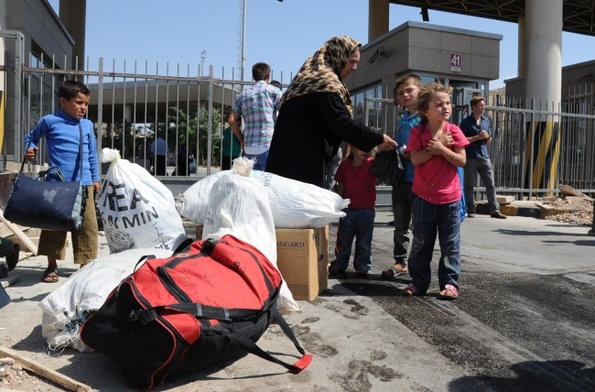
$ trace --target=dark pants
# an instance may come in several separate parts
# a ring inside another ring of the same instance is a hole
[[[154,163],[154,174],[157,175],[163,176],[167,175],[166,166],[167,168],[167,161],[166,156],[162,155],[158,155],[156,156],[156,160]]]
[[[345,271],[348,266],[354,239],[355,237],[355,250],[353,260],[354,269],[357,271],[369,271],[372,265],[372,259],[371,248],[374,228],[375,209],[349,209],[345,210],[346,216],[340,219],[337,234],[337,238],[335,250],[336,259],[331,263],[341,271]]]
[[[413,203],[416,197],[412,190],[412,182],[400,181],[398,185],[392,187],[392,204],[395,228],[393,235],[393,255],[396,263],[406,265],[410,246],[410,241],[409,230],[411,222]]]

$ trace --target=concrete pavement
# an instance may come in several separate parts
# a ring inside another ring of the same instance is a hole
[[[507,348],[507,352],[522,352],[520,343],[509,343],[495,325],[486,324],[467,307],[487,305],[491,299],[477,305],[471,287],[481,285],[481,276],[511,274],[566,275],[572,282],[580,281],[589,294],[595,293],[595,238],[586,236],[587,228],[527,217],[511,217],[506,220],[499,220],[480,215],[463,223],[462,230],[463,271],[461,281],[461,297],[458,301],[446,302],[436,299],[437,288],[434,282],[426,298],[406,298],[401,295],[409,277],[403,276],[389,282],[380,281],[379,273],[391,264],[392,228],[385,224],[393,218],[391,212],[378,211],[374,236],[374,265],[368,280],[358,280],[349,275],[344,280],[329,279],[329,289],[312,302],[299,301],[303,310],[285,316],[304,348],[315,356],[308,370],[296,375],[286,373],[284,368],[250,355],[227,364],[168,381],[154,391],[250,391],[265,390],[283,391],[296,389],[310,391],[464,391],[517,390],[497,388],[499,384],[479,377],[477,368],[463,365],[452,356],[453,348],[445,349],[438,340],[439,332],[423,332],[444,314],[464,320],[467,329],[473,330],[474,339],[492,339]],[[98,353],[82,353],[69,349],[61,353],[48,353],[40,329],[42,311],[37,304],[76,270],[70,253],[68,259],[60,264],[61,283],[51,284],[38,282],[47,262],[44,257],[30,257],[22,261],[9,275],[9,279],[18,279],[5,289],[13,301],[0,311],[2,322],[0,334],[3,344],[32,359],[100,391],[126,390],[117,369],[108,358]],[[260,346],[287,361],[295,360],[295,347],[274,324],[259,341]],[[595,352],[595,336],[584,332],[580,335],[585,344]],[[582,362],[591,371],[595,365],[595,358],[586,355]],[[109,253],[104,237],[101,237],[100,256]],[[476,281],[469,278],[469,292],[465,286],[465,276],[478,277]],[[334,226],[331,230],[330,249],[334,244]],[[592,385],[588,379],[573,390],[583,390],[580,385]],[[48,386],[46,391],[60,391],[53,386]],[[538,358],[526,353],[525,358]],[[190,225],[188,233],[194,235]]]

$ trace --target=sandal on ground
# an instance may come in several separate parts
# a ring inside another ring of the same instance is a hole
[[[359,278],[367,278],[368,274],[368,271],[366,270],[356,270],[356,277]]]
[[[450,300],[457,299],[459,295],[458,289],[455,285],[447,284],[442,291],[441,290],[438,297],[439,299]]]
[[[392,279],[394,276],[399,275],[403,273],[407,273],[409,271],[408,270],[407,266],[399,263],[395,263],[393,266],[387,269],[382,271],[381,276],[381,278],[385,280]]]
[[[57,269],[48,267],[44,272],[41,281],[47,283],[55,283],[59,281],[59,277],[57,273]]]
[[[418,288],[412,283],[405,288],[405,289],[403,293],[404,296],[413,296],[422,295],[422,294]]]
[[[8,271],[13,271],[16,266],[19,260],[20,248],[20,244],[16,243],[14,245],[13,251],[10,255],[6,256],[6,262],[8,267]]]
[[[331,264],[328,269],[329,276],[340,276],[345,274],[345,271],[340,270],[339,268],[334,265]]]

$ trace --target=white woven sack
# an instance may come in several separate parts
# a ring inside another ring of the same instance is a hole
[[[182,219],[176,209],[173,195],[167,187],[142,167],[125,159],[121,159],[118,150],[104,148],[102,152],[102,162],[112,162],[102,184],[102,189],[98,198],[98,208],[102,221],[108,245],[112,254],[128,249],[139,248],[153,248],[173,249],[185,236],[185,231]]]
[[[249,176],[268,192],[275,228],[295,228],[322,227],[332,222],[337,221],[346,214],[342,211],[349,204],[349,200],[342,198],[336,193],[314,185],[290,179],[267,172],[252,170]],[[240,167],[242,171],[248,160],[244,158],[236,158],[233,162],[232,170],[218,172],[201,179],[186,190],[181,197],[181,205],[180,214],[186,218],[199,224],[204,224],[209,201],[209,197],[213,184],[222,177],[232,175]]]
[[[169,257],[173,254],[171,250],[147,248],[125,250],[117,254],[100,257],[90,262],[70,276],[63,284],[44,298],[39,304],[43,311],[41,324],[42,330],[42,336],[46,339],[50,350],[62,350],[68,346],[82,352],[92,351],[80,340],[80,328],[89,315],[99,309],[104,303],[109,295],[117,285],[134,271],[136,265],[143,256],[152,255],[158,258]]]
[[[219,239],[225,235],[229,234],[255,247],[266,256],[271,263],[277,267],[277,254],[275,229],[271,209],[267,192],[263,192],[255,179],[236,174],[220,176],[211,188],[208,206],[203,231],[202,239],[212,238]],[[300,307],[293,297],[285,281],[283,280],[277,304],[278,309],[283,312],[301,311]]]

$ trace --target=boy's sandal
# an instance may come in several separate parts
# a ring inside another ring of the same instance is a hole
[[[359,278],[367,278],[368,274],[368,271],[366,270],[356,270],[356,277]]]
[[[442,291],[440,291],[438,298],[441,299],[446,300],[450,300],[457,299],[459,295],[459,292],[457,287],[453,285],[449,284],[447,284]]]
[[[47,283],[55,283],[59,281],[59,278],[56,270],[57,269],[48,267],[44,272],[41,281]]]
[[[405,288],[405,289],[403,293],[404,296],[412,296],[421,295],[421,294],[418,288],[412,283]]]

